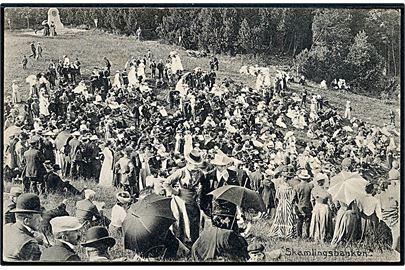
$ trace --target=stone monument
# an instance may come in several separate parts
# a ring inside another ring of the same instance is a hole
[[[56,8],[50,8],[48,11],[48,23],[50,26],[52,21],[53,22],[55,26],[55,29],[57,33],[61,32],[64,28],[63,24],[61,22],[58,9]]]

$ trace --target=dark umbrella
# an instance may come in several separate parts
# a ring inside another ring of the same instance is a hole
[[[227,201],[232,203],[245,209],[249,209],[250,208],[259,211],[265,211],[265,205],[262,199],[258,193],[254,191],[244,187],[233,185],[226,185],[215,190],[209,193],[209,195],[213,195],[213,198]]]
[[[66,131],[62,131],[56,136],[55,141],[55,143],[56,149],[60,149],[66,144],[68,140],[71,135],[70,132]]]
[[[176,220],[172,214],[171,205],[171,198],[164,197],[156,194],[151,194],[131,206],[123,223],[124,243],[125,248],[128,249],[145,254],[155,247],[163,245],[169,228]]]

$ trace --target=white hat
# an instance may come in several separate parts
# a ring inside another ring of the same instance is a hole
[[[98,140],[98,136],[96,135],[92,135],[90,138],[90,140]]]
[[[194,148],[191,152],[186,155],[185,156],[185,160],[189,163],[198,166],[202,164],[203,162],[201,155],[201,153],[195,149]]]
[[[211,162],[211,164],[221,166],[225,166],[233,162],[233,159],[228,157],[228,156],[222,153],[223,154],[219,153],[221,154],[216,154],[214,158]]]
[[[124,203],[129,203],[131,201],[131,197],[129,192],[125,191],[121,191],[123,192],[120,192],[116,194],[116,198],[119,202]]]
[[[22,194],[23,192],[22,193],[22,189],[23,188],[19,187],[13,186],[15,187],[11,187],[9,195],[10,194],[12,196],[17,196]]]
[[[81,135],[79,131],[76,131],[72,133],[72,136],[80,136]]]
[[[84,192],[85,198],[88,198],[95,195],[96,193],[96,192],[90,189],[85,189]]]
[[[63,216],[61,217],[56,217],[50,220],[50,223],[52,227],[52,231],[54,235],[57,233],[67,231],[75,231],[79,229],[83,226],[78,219],[78,218],[70,216]]]

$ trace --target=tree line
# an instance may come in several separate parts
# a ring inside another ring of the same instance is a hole
[[[328,83],[335,78],[345,78],[357,92],[380,94],[386,90],[390,92],[397,88],[400,71],[401,14],[399,9],[351,9],[277,8],[130,8],[59,8],[61,19],[65,25],[74,27],[85,25],[91,28],[95,27],[94,19],[98,20],[98,28],[120,35],[134,35],[138,27],[142,28],[144,38],[149,39],[158,38],[166,43],[180,45],[186,49],[199,50],[206,50],[213,54],[227,54],[233,56],[237,54],[246,54],[258,57],[265,62],[269,59],[284,56],[291,58],[293,71],[317,82],[325,79]],[[41,28],[41,22],[47,19],[47,8],[6,8],[5,17],[5,28],[17,29],[22,28]]]

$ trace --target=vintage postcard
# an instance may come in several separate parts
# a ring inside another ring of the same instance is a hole
[[[365,5],[258,5],[182,5],[4,4],[1,8],[3,24],[2,163],[2,264],[166,264],[284,264],[368,263],[373,264],[403,264],[403,217],[401,201],[401,111],[403,76],[403,4]]]

